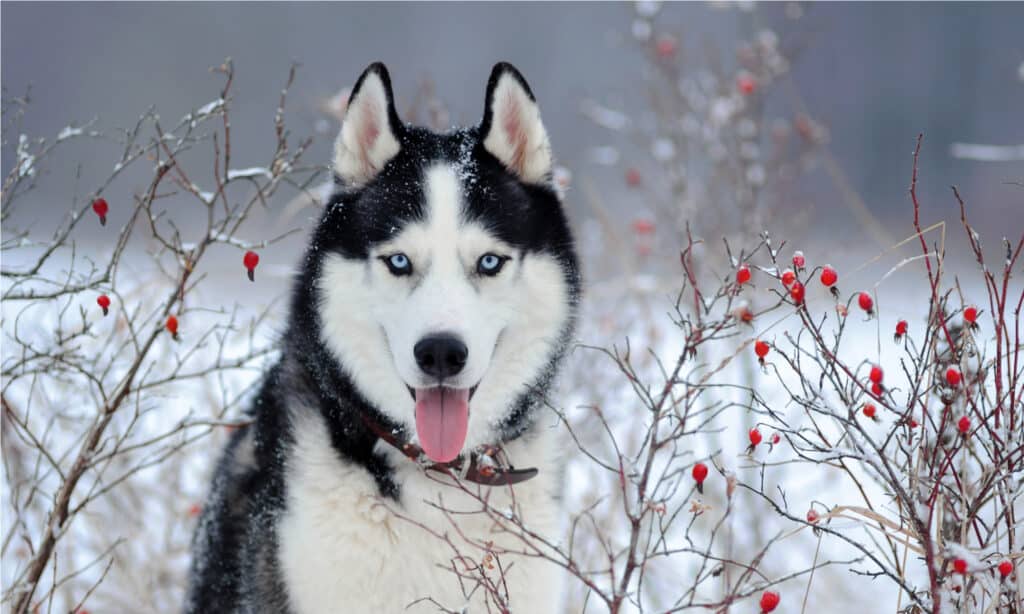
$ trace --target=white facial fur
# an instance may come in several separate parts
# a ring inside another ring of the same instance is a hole
[[[367,260],[350,260],[333,253],[325,258],[320,282],[322,338],[367,399],[392,420],[414,433],[414,402],[407,389],[437,385],[421,374],[412,352],[417,341],[432,333],[447,332],[460,337],[469,349],[468,363],[449,386],[464,388],[479,385],[471,401],[466,449],[494,441],[496,424],[506,416],[514,399],[532,383],[555,350],[569,314],[569,292],[561,267],[552,256],[535,253],[524,254],[500,241],[480,226],[462,220],[463,198],[459,171],[451,166],[438,164],[424,173],[425,220],[407,225],[394,239],[374,247]],[[512,257],[496,277],[480,276],[476,271],[478,259],[487,252]],[[395,277],[379,258],[399,252],[406,254],[412,262],[413,275]]]

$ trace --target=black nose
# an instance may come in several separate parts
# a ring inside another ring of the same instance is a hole
[[[414,355],[418,365],[427,374],[438,379],[455,375],[461,371],[467,362],[468,350],[465,344],[456,337],[450,334],[438,334],[425,337],[417,342],[414,348]]]

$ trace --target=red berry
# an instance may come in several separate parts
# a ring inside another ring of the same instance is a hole
[[[657,40],[655,49],[658,56],[663,59],[668,59],[675,55],[677,48],[677,43],[674,37],[667,35],[663,35]]]
[[[871,403],[867,403],[863,408],[863,414],[867,417],[873,419],[876,415],[876,406]]]
[[[871,314],[873,309],[873,300],[870,294],[866,292],[860,292],[858,299],[858,303],[861,309],[862,309],[869,314]]]
[[[645,235],[654,233],[655,227],[654,222],[648,219],[639,218],[632,221],[632,227],[635,233],[639,235]]]
[[[97,299],[97,303],[102,309],[104,315],[108,314],[110,304],[111,304],[110,298],[106,294],[101,294]]]
[[[919,426],[919,423],[914,418],[910,418],[909,425],[911,428],[915,428]]]
[[[801,270],[804,268],[806,263],[804,255],[802,251],[796,251],[793,256],[792,261],[793,264],[796,269]]]
[[[968,565],[967,561],[961,558],[956,558],[953,563],[954,570],[958,573],[962,574],[966,574],[968,569]]]
[[[826,287],[830,287],[834,285],[838,278],[836,271],[831,266],[827,265],[823,269],[820,278],[821,283]]]
[[[776,445],[780,443],[781,439],[781,437],[778,433],[774,433],[771,440],[772,445]]]
[[[814,509],[812,508],[807,511],[806,518],[807,522],[812,523],[812,524],[817,523],[820,518],[819,513]]]
[[[757,88],[757,80],[752,76],[745,74],[739,76],[737,79],[737,87],[740,92],[745,95],[753,94]]]
[[[751,278],[751,273],[748,265],[744,264],[737,269],[736,280],[738,284],[743,284],[748,282]]]
[[[958,420],[957,427],[958,431],[962,434],[966,435],[970,430],[970,418],[967,416],[963,416]]]
[[[977,308],[973,306],[970,306],[965,309],[963,316],[965,321],[966,321],[970,324],[975,324],[978,316],[978,312]]]
[[[254,271],[259,262],[259,255],[253,251],[247,251],[243,258],[243,264],[247,272],[250,281],[254,281]]]
[[[752,447],[759,445],[762,441],[762,436],[757,428],[753,428],[749,431],[748,436]]]
[[[759,602],[762,614],[766,614],[772,612],[779,605],[780,597],[778,593],[774,591],[764,591]]]
[[[871,388],[872,393],[876,396],[880,396],[883,394],[884,390],[880,383],[872,383]]]
[[[998,570],[1002,578],[1008,577],[1012,572],[1014,567],[1011,561],[1005,560],[998,564]]]
[[[764,341],[759,340],[755,342],[755,353],[759,359],[763,360],[769,352],[770,346]]]
[[[907,334],[908,328],[908,324],[906,320],[901,320],[897,322],[895,329],[894,340],[898,342],[903,336]]]
[[[177,318],[173,315],[169,315],[166,321],[165,328],[171,333],[173,337],[177,338],[178,328],[178,322]]]
[[[796,280],[796,276],[793,270],[787,269],[781,274],[781,280],[784,286],[788,287],[792,285]]]
[[[109,208],[107,201],[101,197],[93,201],[92,206],[93,210],[99,218],[101,225],[106,225],[106,218]]]
[[[640,185],[641,181],[641,175],[639,171],[635,168],[631,168],[627,170],[625,178],[627,185],[631,187],[636,187]]]
[[[802,305],[805,297],[805,290],[804,286],[801,282],[797,281],[790,286],[789,292],[791,297],[797,306]]]
[[[962,377],[960,372],[954,367],[950,367],[947,371],[945,376],[947,384],[951,387],[956,387],[960,384]]]
[[[754,318],[754,313],[750,310],[748,306],[742,305],[733,311],[733,316],[737,318],[741,321],[748,324],[752,322]]]
[[[877,365],[873,365],[870,371],[869,378],[872,382],[877,384],[881,384],[883,380],[883,371],[881,367]]]
[[[705,480],[707,476],[709,471],[707,466],[703,462],[698,462],[693,466],[692,471],[692,476],[698,485],[702,485]]]

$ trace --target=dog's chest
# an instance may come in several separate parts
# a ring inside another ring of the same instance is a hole
[[[485,611],[486,589],[476,586],[481,573],[493,581],[515,611],[536,612],[555,611],[559,589],[556,567],[537,558],[502,553],[502,548],[522,552],[523,542],[509,531],[506,519],[481,512],[484,504],[454,487],[440,484],[401,456],[396,461],[396,481],[401,487],[401,503],[380,497],[374,479],[362,468],[343,462],[330,445],[324,428],[314,419],[297,425],[296,446],[287,466],[288,505],[277,526],[280,564],[293,610],[298,614],[337,612],[435,612],[441,607],[457,611],[467,606],[470,612]],[[514,495],[508,489],[479,487],[492,509],[502,513],[517,509],[529,529],[555,538],[559,526],[557,508],[551,496],[553,472],[542,469],[539,477],[515,486]],[[543,440],[517,447],[543,447],[534,451],[539,462],[548,456]],[[468,544],[467,539],[481,545],[490,542],[499,559],[487,558],[485,548]],[[513,453],[524,459],[532,450],[520,449]],[[499,566],[508,570],[502,583]],[[482,562],[486,570],[473,569]]]

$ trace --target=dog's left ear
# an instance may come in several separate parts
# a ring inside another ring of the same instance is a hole
[[[504,164],[506,168],[526,183],[541,183],[550,180],[552,168],[552,158],[548,136],[542,123],[539,108],[529,86],[518,70],[508,63],[497,63],[493,69],[487,86],[484,116],[480,127],[484,148]]]

